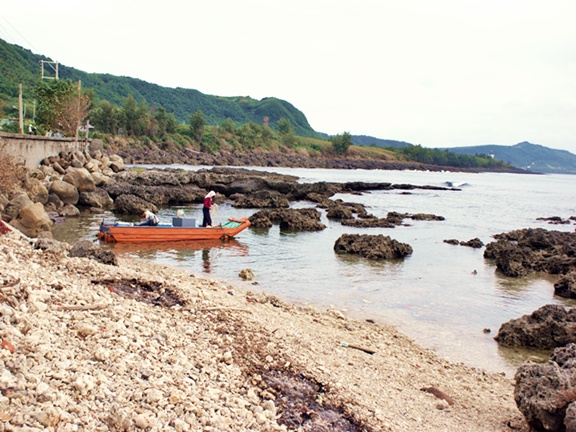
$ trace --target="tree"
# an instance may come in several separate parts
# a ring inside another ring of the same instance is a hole
[[[122,114],[121,110],[115,107],[107,100],[103,100],[96,108],[92,110],[90,117],[92,123],[96,130],[108,134],[117,134],[122,121]]]
[[[161,137],[165,136],[167,129],[168,117],[166,111],[163,107],[157,107],[159,108],[155,111],[154,116],[156,123],[157,128],[156,133],[157,135]]]
[[[288,147],[294,147],[297,142],[296,136],[289,120],[283,117],[278,120],[278,132],[280,136],[280,141]]]
[[[174,134],[175,133],[177,129],[178,123],[175,118],[173,113],[169,113],[167,116],[166,121],[166,132],[170,134]]]
[[[190,135],[198,144],[202,144],[202,137],[204,132],[204,128],[206,123],[206,120],[202,111],[203,110],[198,110],[191,115],[189,125],[190,129]]]
[[[348,150],[348,149],[352,144],[352,138],[350,132],[345,132],[341,135],[339,134],[330,138],[330,140],[332,143],[333,149],[336,154],[345,154]]]
[[[86,93],[81,91],[80,86],[74,83],[70,80],[53,80],[48,83],[41,82],[36,89],[37,108],[36,113],[36,122],[48,130],[61,133],[66,136],[76,136],[80,126],[89,114],[91,103],[90,97]]]
[[[234,133],[235,126],[233,121],[228,117],[220,123],[219,128],[220,129],[225,132],[230,133]]]
[[[145,135],[149,124],[149,111],[147,105],[143,102],[139,107],[133,95],[128,95],[122,108],[123,110],[123,127],[128,135],[137,136]]]
[[[294,131],[291,124],[289,120],[284,117],[283,117],[279,119],[278,124],[278,132],[281,136],[287,134],[294,133]]]

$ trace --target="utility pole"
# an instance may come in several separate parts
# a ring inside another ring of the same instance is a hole
[[[76,125],[75,141],[76,145],[78,143],[80,126],[81,126],[80,121],[80,119],[78,119],[78,123]],[[79,98],[81,91],[81,82],[82,81],[78,80],[78,90]],[[77,113],[77,117],[79,117],[79,112],[80,108],[79,104],[79,100],[78,98],[77,104],[77,108],[78,112]]]
[[[22,84],[19,84],[19,124],[20,134],[24,134],[23,119],[23,108],[22,89]]]
[[[59,79],[58,66],[58,62],[48,61],[42,60],[40,61],[41,65],[41,78],[44,79],[54,79],[58,80]],[[52,69],[54,73],[54,76],[46,75],[45,72],[44,64],[48,64]]]

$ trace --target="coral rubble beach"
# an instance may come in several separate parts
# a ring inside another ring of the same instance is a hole
[[[201,278],[180,270],[138,260],[119,259],[119,266],[101,264],[89,258],[69,258],[70,245],[52,241],[37,249],[36,241],[11,231],[0,236],[0,391],[0,430],[38,430],[71,431],[83,430],[270,431],[297,430],[307,431],[484,431],[529,430],[513,399],[514,382],[502,374],[492,374],[439,358],[432,350],[423,349],[391,327],[350,319],[338,312],[287,304],[265,293],[247,292],[225,282]]]

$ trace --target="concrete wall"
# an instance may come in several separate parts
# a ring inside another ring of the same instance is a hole
[[[45,158],[51,156],[58,156],[60,152],[74,152],[78,150],[83,151],[89,148],[91,140],[84,138],[79,138],[77,143],[74,138],[63,138],[16,134],[0,132],[0,145],[6,144],[6,152],[14,157],[18,160],[24,160],[27,168],[37,168],[41,161]]]

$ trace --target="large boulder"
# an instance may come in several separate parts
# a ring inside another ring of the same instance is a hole
[[[61,165],[58,161],[54,161],[56,162],[51,163],[50,167],[57,173],[63,175],[67,172],[66,171]]]
[[[49,192],[57,195],[64,204],[68,204],[77,205],[79,198],[79,193],[77,188],[71,184],[67,182],[60,180],[54,180],[49,187]]]
[[[85,164],[84,168],[88,170],[89,172],[93,174],[99,172],[101,163],[97,160],[95,159],[91,159],[90,161]]]
[[[515,384],[514,397],[517,405],[532,430],[540,432],[576,432],[576,344],[571,344],[565,347],[555,349],[548,363],[544,364],[529,363],[520,367],[515,374]]]
[[[104,264],[113,265],[118,266],[118,261],[116,255],[111,250],[105,249],[95,244],[91,241],[87,239],[83,239],[78,242],[70,249],[69,254],[70,257],[77,257],[93,259]]]
[[[126,170],[125,169],[123,158],[118,155],[115,154],[110,156],[110,162],[109,167],[116,173]]]
[[[83,168],[72,168],[74,167],[68,169],[66,174],[62,180],[72,185],[80,192],[93,192],[96,188],[95,182],[90,173],[87,169]]]
[[[111,209],[115,203],[105,190],[99,188],[92,192],[81,192],[79,199],[79,204],[84,206],[102,209]]]
[[[576,343],[576,308],[565,309],[563,306],[550,304],[541,307],[529,315],[525,315],[519,318],[511,320],[501,325],[495,340],[501,345],[513,347],[526,347],[542,349],[550,349],[572,343]]]
[[[413,253],[413,248],[409,245],[390,238],[389,236],[377,235],[344,234],[335,241],[334,250],[337,254],[356,254],[369,259],[397,259],[402,258]]]
[[[80,210],[75,206],[71,204],[66,204],[63,208],[58,211],[59,215],[65,217],[79,217],[80,215]]]
[[[56,194],[52,193],[51,192],[48,196],[48,201],[46,205],[44,206],[48,206],[50,205],[56,210],[60,209],[61,208],[65,205],[61,199]]]
[[[144,210],[149,210],[155,213],[158,211],[157,207],[152,203],[134,195],[125,194],[118,196],[114,202],[114,211],[121,214],[141,214]]]
[[[13,226],[29,237],[37,237],[40,232],[45,231],[51,231],[53,223],[41,203],[34,203],[22,208],[19,213],[16,219],[14,219],[9,223]]]
[[[112,178],[99,172],[93,172],[91,174],[95,184],[98,187],[108,183],[112,181]]]
[[[48,190],[44,184],[37,178],[33,177],[28,177],[25,182],[25,187],[28,193],[28,195],[33,202],[39,202],[45,205],[48,201]]]
[[[12,195],[10,201],[5,204],[4,209],[2,215],[3,219],[9,221],[15,219],[23,208],[29,205],[33,204],[33,202],[26,193],[22,192],[17,192]]]
[[[74,159],[78,160],[81,164],[83,167],[88,162],[87,158],[84,152],[77,150],[79,151],[74,152],[73,157]]]

